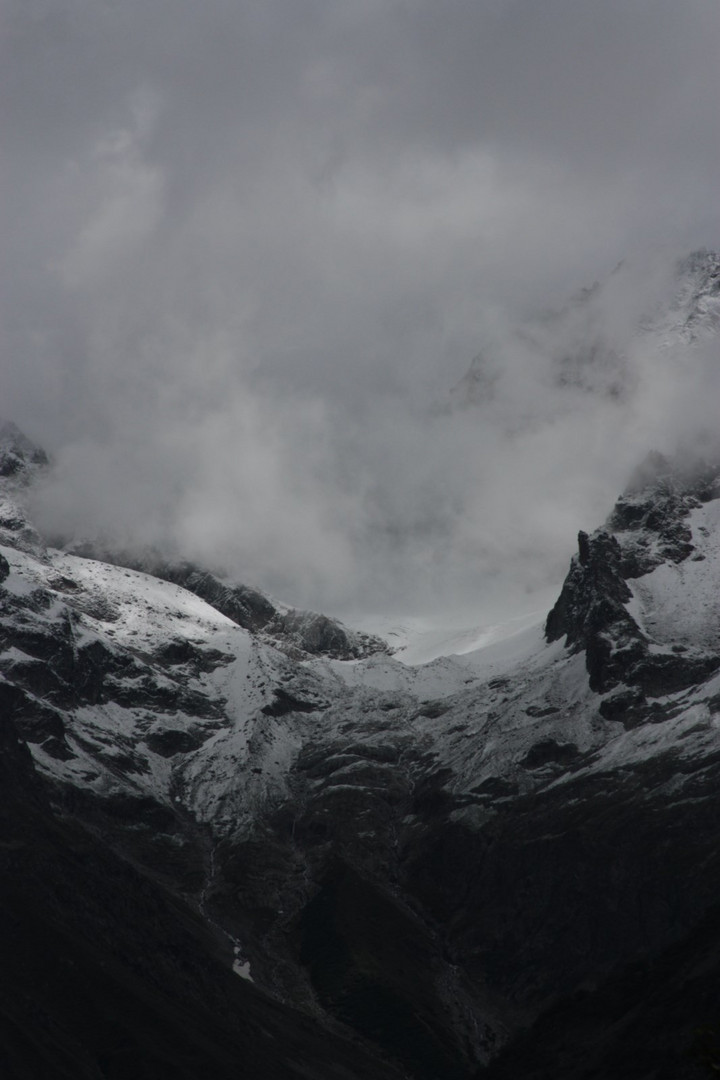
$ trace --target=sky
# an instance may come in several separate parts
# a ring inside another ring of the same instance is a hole
[[[599,526],[640,456],[696,424],[715,385],[714,351],[706,344],[689,376],[681,355],[634,341],[638,317],[673,290],[668,274],[677,257],[699,246],[720,247],[720,9],[714,0],[279,0],[0,0],[0,412],[51,451],[57,468],[38,510],[50,534],[107,535],[119,544],[194,558],[293,603],[329,611],[492,612],[527,607],[544,588],[560,584],[579,529]],[[557,359],[599,336],[631,361],[627,387],[614,397],[601,373],[591,388],[558,389]],[[554,321],[547,314],[596,281],[608,282],[601,301]],[[479,407],[463,405],[463,378],[476,355],[484,391]]]

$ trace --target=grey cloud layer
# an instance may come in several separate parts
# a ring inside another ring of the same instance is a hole
[[[302,0],[101,3],[95,0],[5,0],[1,48],[3,246],[0,408],[56,451],[63,482],[47,514],[155,543],[174,535],[182,546],[304,603],[371,606],[393,592],[393,603],[450,603],[487,584],[489,573],[533,586],[566,557],[574,529],[605,504],[642,443],[662,427],[666,401],[648,390],[649,407],[614,421],[603,404],[556,415],[554,393],[543,381],[541,362],[506,329],[522,315],[608,273],[619,258],[652,244],[675,250],[720,242],[716,197],[720,148],[717,63],[720,17],[714,3],[653,0],[450,0],[446,3]],[[442,401],[489,335],[515,389],[502,407],[523,416],[524,400],[547,400],[548,422],[518,438],[494,421],[428,416],[429,404]],[[609,315],[621,337],[628,316],[616,302]],[[578,464],[567,450],[579,440],[593,448]],[[629,309],[642,305],[639,282]]]

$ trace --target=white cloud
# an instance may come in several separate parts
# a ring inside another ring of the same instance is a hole
[[[601,331],[622,353],[638,312],[666,287],[649,268],[670,266],[675,250],[720,243],[717,56],[720,22],[716,4],[620,0],[448,0],[448,4],[262,0],[104,4],[97,0],[60,0],[55,6],[10,4],[6,52],[0,64],[4,278],[0,296],[2,409],[58,454],[61,481],[45,510],[59,524],[103,529],[139,542],[175,543],[299,602],[315,605],[454,605],[498,591],[522,590],[561,572],[577,528],[598,523],[638,453],[696,423],[715,393],[714,353],[697,354],[687,379],[681,355],[633,352],[634,389],[620,405],[555,386],[552,357]],[[657,253],[635,275],[612,279],[587,326],[580,316],[517,332],[526,312],[557,304],[641,249]],[[483,346],[499,374],[492,408],[447,419],[437,407]]]
[[[58,261],[57,270],[64,285],[71,290],[84,290],[95,294],[114,287],[114,279],[134,259],[142,259],[146,245],[150,243],[163,211],[163,178],[161,169],[148,163],[143,156],[143,144],[152,133],[157,105],[151,98],[142,98],[138,95],[132,103],[133,127],[116,130],[102,136],[82,160],[69,162],[66,166],[65,185],[74,188],[73,201],[82,200],[84,212],[67,250]]]

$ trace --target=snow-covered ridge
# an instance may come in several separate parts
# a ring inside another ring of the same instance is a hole
[[[480,409],[486,421],[511,430],[551,421],[589,397],[618,408],[647,393],[655,375],[646,358],[668,354],[692,368],[694,348],[715,339],[720,331],[720,256],[713,252],[699,249],[676,263],[672,273],[651,284],[631,266],[621,263],[605,280],[581,291],[558,310],[546,311],[487,340],[464,375],[449,393],[448,410]],[[534,372],[540,387],[552,387],[553,393],[530,403],[518,388],[517,357]]]
[[[458,793],[493,779],[533,786],[563,780],[554,773],[529,774],[523,763],[537,743],[573,747],[579,756],[604,750],[596,762],[615,760],[623,745],[633,760],[640,751],[658,752],[682,736],[684,752],[691,751],[685,728],[695,725],[701,703],[716,694],[714,681],[694,694],[688,725],[676,719],[683,695],[665,696],[673,709],[665,736],[659,728],[650,741],[627,735],[612,709],[604,720],[593,705],[584,658],[543,641],[543,621],[534,615],[487,627],[454,631],[425,623],[386,632],[396,651],[359,660],[310,659],[297,661],[262,641],[186,589],[147,574],[49,549],[41,556],[5,546],[2,550],[10,571],[3,584],[5,644],[0,659],[4,679],[32,688],[35,657],[16,644],[28,627],[51,638],[67,626],[80,672],[83,656],[97,655],[108,668],[90,700],[55,693],[53,707],[63,729],[60,751],[56,729],[44,739],[42,724],[30,743],[42,770],[62,783],[83,786],[106,798],[125,791],[180,808],[221,831],[250,824],[261,809],[290,798],[289,780],[307,747],[332,743],[338,724],[355,731],[371,753],[376,740],[364,718],[380,710],[392,722],[382,727],[382,739],[431,747],[451,769],[450,788]],[[720,499],[693,510],[692,531],[698,542],[696,556],[679,564],[663,564],[634,582],[627,610],[654,648],[686,641],[685,649],[718,647],[717,621],[707,592],[720,573]]]
[[[642,717],[659,695],[652,680],[673,692],[711,674],[720,639],[710,590],[720,579],[720,503],[703,477],[706,502],[668,482],[666,464],[658,458],[647,478],[626,493],[610,520],[617,551],[617,617],[625,620],[626,644],[616,647],[609,675],[592,682],[593,638],[581,633],[572,640],[588,651],[582,659],[543,640],[544,613],[536,612],[504,622],[460,628],[430,620],[374,621],[368,628],[384,637],[389,650],[349,659],[310,655],[273,640],[266,621],[244,629],[221,606],[259,601],[223,586],[218,600],[216,580],[192,569],[183,572],[192,589],[146,572],[52,549],[7,545],[1,550],[9,570],[4,584],[3,645],[0,667],[5,677],[46,702],[54,718],[37,721],[30,740],[41,769],[64,783],[83,785],[106,795],[125,790],[174,805],[221,830],[251,821],[260,807],[289,798],[291,778],[306,746],[332,741],[339,722],[362,735],[368,710],[384,712],[393,721],[382,737],[430,747],[451,764],[455,791],[479,779],[513,775],[537,741],[576,746],[579,755],[614,741],[625,718]],[[51,645],[36,646],[39,640],[58,640],[57,650],[68,652],[49,694],[33,682]],[[626,709],[624,681],[644,687],[642,702],[633,689]],[[597,559],[608,559],[600,530]],[[582,552],[571,574],[584,575]],[[93,687],[89,697],[77,688],[85,682]],[[634,667],[622,668],[623,648]],[[524,774],[523,787],[538,781]],[[585,603],[599,604],[591,590]],[[622,579],[636,567],[629,586]],[[208,589],[211,603],[197,593]],[[36,643],[25,652],[24,639]]]
[[[715,762],[720,761],[720,642],[713,598],[720,587],[720,470],[689,477],[656,457],[635,486],[624,494],[604,528],[584,535],[553,613],[452,624],[438,620],[373,621],[356,632],[340,627],[347,643],[379,633],[388,646],[343,657],[302,648],[302,634],[315,630],[331,644],[340,624],[292,612],[251,590],[186,565],[154,573],[45,546],[20,506],[15,478],[0,484],[5,514],[0,552],[0,709],[22,734],[55,807],[172,894],[204,923],[229,971],[311,1015],[353,1021],[345,998],[341,1017],[316,968],[325,953],[306,944],[330,933],[328,956],[349,956],[348,986],[366,985],[368,955],[381,992],[421,1013],[417,1037],[437,1023],[473,1071],[503,1040],[518,1011],[527,1016],[557,991],[570,991],[608,960],[626,958],[626,942],[612,937],[634,869],[652,848],[640,837],[615,877],[606,869],[648,811],[654,826],[716,796]],[[548,934],[558,911],[589,909],[605,928],[601,956],[587,935],[565,925]],[[701,826],[684,837],[683,849],[697,842],[699,859],[709,858]],[[528,984],[526,945],[537,953],[538,989]],[[641,872],[630,911],[647,909]],[[386,968],[385,959],[397,946],[404,950],[402,963]],[[347,950],[334,947],[338,926],[349,936]]]
[[[689,647],[698,647],[720,652],[720,618],[716,591],[720,576],[720,499],[693,509],[686,523],[692,534],[693,553],[681,562],[662,562],[655,569],[632,582],[633,599],[629,609],[642,629],[652,640],[664,645],[674,643]]]

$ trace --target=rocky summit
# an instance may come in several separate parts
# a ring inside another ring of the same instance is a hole
[[[600,529],[580,533],[568,575],[551,612],[435,638],[432,659],[410,664],[408,651],[319,614],[286,608],[254,588],[197,565],[116,552],[109,543],[48,541],[32,522],[32,486],[51,469],[45,454],[10,423],[0,429],[0,897],[4,963],[0,1003],[0,1072],[10,1080],[171,1080],[244,1077],[286,1080],[573,1080],[616,1077],[697,1080],[720,1070],[720,459],[709,452],[646,458]],[[711,310],[718,269],[706,256],[690,267]],[[682,333],[697,335],[702,303],[683,299],[690,312]]]

